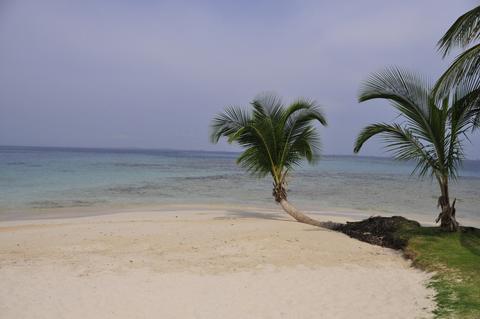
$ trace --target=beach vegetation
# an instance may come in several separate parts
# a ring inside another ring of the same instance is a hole
[[[387,148],[397,160],[413,161],[417,164],[412,173],[421,176],[430,176],[438,182],[440,193],[437,202],[440,212],[436,220],[444,230],[455,231],[459,228],[456,218],[456,199],[451,200],[449,188],[451,180],[455,180],[458,176],[458,170],[464,158],[464,144],[468,139],[465,134],[472,126],[471,110],[475,107],[477,99],[476,92],[479,84],[475,81],[463,81],[451,94],[440,100],[436,98],[432,86],[416,74],[393,67],[371,75],[362,85],[359,96],[359,101],[363,102],[376,99],[388,100],[393,107],[398,111],[399,115],[395,123],[377,123],[366,126],[359,134],[354,144],[354,152],[358,153],[366,141],[377,135],[381,137]]]

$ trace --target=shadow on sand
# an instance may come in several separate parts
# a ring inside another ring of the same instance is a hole
[[[245,218],[243,219],[251,218],[271,220],[282,221],[293,221],[285,217],[281,216],[281,214],[272,212],[273,213],[269,213],[241,210],[229,209],[224,216],[216,217],[213,219],[220,220],[236,219],[240,219]]]
[[[226,214],[223,216],[213,218],[216,220],[220,220],[251,219],[260,219],[276,221],[280,221],[296,223],[300,223],[294,220],[289,218],[288,216],[284,216],[280,213],[272,212],[270,213],[240,210],[231,209],[226,211]],[[312,227],[310,224],[309,227],[304,229],[306,231],[330,231],[326,228],[320,227]],[[306,225],[305,223],[301,225]]]

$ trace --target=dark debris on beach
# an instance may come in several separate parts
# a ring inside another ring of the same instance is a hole
[[[422,226],[416,221],[410,220],[400,216],[386,217],[374,216],[364,220],[356,222],[348,222],[345,224],[337,224],[334,230],[339,231],[353,238],[372,244],[395,249],[404,249],[408,242],[408,238],[398,236],[397,231],[401,229],[414,229]]]

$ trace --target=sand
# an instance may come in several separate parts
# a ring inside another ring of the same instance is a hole
[[[294,222],[285,215],[251,209],[230,211],[217,209],[162,212],[133,212],[79,218],[0,222],[0,318],[287,318],[430,318],[435,305],[433,299],[434,293],[427,285],[430,275],[413,268],[398,252],[360,242],[342,234]]]

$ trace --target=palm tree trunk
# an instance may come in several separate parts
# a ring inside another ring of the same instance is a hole
[[[281,199],[278,203],[282,206],[283,210],[297,221],[303,223],[311,225],[316,226],[322,227],[330,229],[334,229],[339,225],[338,223],[328,222],[322,222],[311,218],[307,216],[298,210],[285,199]]]
[[[284,211],[296,220],[296,221],[307,224],[334,230],[337,230],[341,224],[337,223],[329,222],[322,222],[309,217],[304,214],[298,210],[292,205],[287,201],[287,191],[285,187],[284,179],[285,175],[284,174],[283,178],[274,179],[273,188],[272,194],[276,202],[280,204]]]
[[[454,200],[452,205],[450,205],[448,183],[448,179],[444,178],[440,185],[442,196],[438,200],[438,206],[442,209],[436,220],[437,224],[440,220],[440,227],[445,230],[453,232],[458,230],[459,224],[456,220],[455,215],[456,211],[455,207],[456,199]]]

